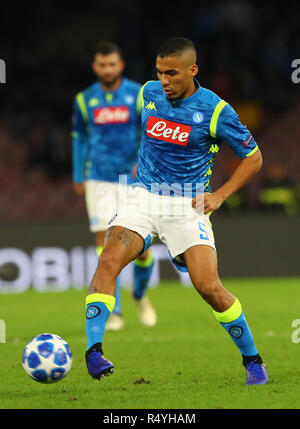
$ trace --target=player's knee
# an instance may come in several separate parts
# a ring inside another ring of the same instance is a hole
[[[218,279],[213,277],[206,277],[199,281],[197,285],[196,284],[196,288],[205,301],[209,303],[213,301],[215,297],[218,292],[220,286],[219,283]]]

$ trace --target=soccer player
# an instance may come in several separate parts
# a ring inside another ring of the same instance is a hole
[[[116,214],[118,201],[126,188],[125,184],[118,184],[120,174],[129,184],[133,179],[132,175],[136,170],[141,105],[138,96],[141,85],[122,76],[125,64],[119,47],[115,43],[102,41],[95,48],[92,68],[98,79],[95,83],[76,95],[73,113],[73,177],[75,193],[85,194],[91,232],[95,233],[97,254],[101,254],[103,247],[105,229],[111,218]],[[138,256],[134,263],[134,288],[133,295],[137,304],[139,317],[142,323],[147,326],[153,326],[156,322],[156,312],[145,293],[151,276],[154,262],[151,251],[146,251]],[[107,327],[112,330],[118,330],[123,328],[124,322],[121,312],[119,279],[118,277],[116,303]]]
[[[131,192],[128,204],[135,205],[135,210],[128,212],[128,216],[118,217],[110,224],[106,234],[104,249],[99,261],[99,265],[92,280],[86,301],[88,313],[94,314],[93,318],[87,318],[88,349],[86,353],[86,361],[89,374],[94,378],[99,378],[114,371],[113,364],[103,356],[102,343],[106,320],[114,304],[116,279],[121,269],[150,245],[153,236],[157,235],[168,248],[172,262],[182,270],[188,271],[194,286],[203,299],[209,304],[216,319],[225,329],[240,351],[246,372],[246,384],[265,384],[268,380],[266,368],[258,352],[239,299],[223,287],[218,275],[216,252],[212,228],[209,218],[210,213],[218,209],[227,198],[246,184],[261,168],[262,158],[259,148],[246,126],[242,125],[237,114],[231,106],[211,91],[201,86],[197,80],[196,49],[193,42],[186,38],[176,37],[166,41],[158,50],[156,62],[157,81],[149,81],[143,86],[142,135],[137,174],[138,185]],[[224,184],[212,192],[210,182],[214,159],[222,142],[226,142],[241,160],[239,166]],[[166,214],[161,211],[157,217],[155,207],[165,207],[168,202],[170,209]],[[183,211],[181,215],[178,208],[183,199]],[[154,209],[149,209],[145,201],[150,201]]]

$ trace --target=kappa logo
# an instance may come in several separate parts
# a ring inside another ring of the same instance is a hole
[[[90,107],[94,107],[98,105],[99,104],[99,100],[98,99],[94,97],[95,98],[91,98],[88,104]]]
[[[148,102],[150,103],[146,106],[147,109],[152,110],[156,110],[156,108],[154,102],[150,101],[152,102]]]
[[[220,148],[219,147],[217,144],[212,144],[210,147],[209,151],[207,152],[210,153],[214,154],[218,152]]]
[[[234,337],[235,338],[240,338],[242,336],[243,332],[243,328],[239,326],[232,326],[229,330],[230,335]]]
[[[186,125],[162,119],[156,117],[150,116],[147,123],[147,134],[148,136],[156,139],[183,146],[187,146],[191,130],[191,126]]]

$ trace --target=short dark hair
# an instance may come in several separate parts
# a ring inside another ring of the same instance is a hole
[[[93,53],[94,55],[98,54],[107,55],[113,53],[118,53],[121,59],[122,58],[123,58],[121,50],[119,46],[115,43],[108,41],[100,41],[95,45]]]
[[[190,40],[186,38],[182,37],[174,37],[165,41],[160,47],[157,52],[157,56],[161,57],[162,58],[175,55],[178,54],[182,54],[185,50],[190,50],[194,51],[196,56],[197,56],[197,51],[194,43]]]

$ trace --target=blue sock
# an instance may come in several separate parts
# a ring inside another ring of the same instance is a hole
[[[216,318],[229,334],[231,338],[239,349],[243,357],[244,356],[254,356],[258,354],[258,352],[255,346],[252,334],[250,329],[248,325],[240,303],[237,297],[233,304],[229,309],[222,313],[220,313],[213,311]]]
[[[121,290],[120,279],[118,275],[116,283],[116,288],[115,305],[112,313],[121,314]]]
[[[151,252],[149,252],[146,259],[142,261],[142,260],[135,259],[134,264],[134,297],[137,299],[141,299],[144,295],[149,285],[149,282],[152,274],[154,263],[153,256]]]
[[[98,343],[102,343],[105,329],[106,322],[114,306],[115,302],[115,297],[105,294],[96,293],[86,296],[86,324],[87,346],[87,350],[95,344]]]

